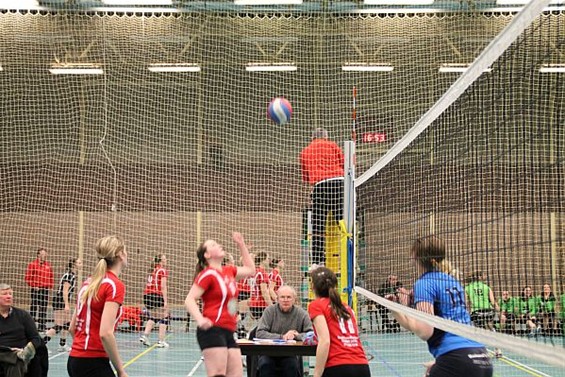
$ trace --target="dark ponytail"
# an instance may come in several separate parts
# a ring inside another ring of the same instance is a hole
[[[325,297],[329,298],[333,316],[337,319],[342,318],[346,320],[350,319],[351,315],[343,303],[337,288],[337,278],[334,272],[325,267],[319,267],[312,271],[311,274],[312,284],[314,292],[318,297]]]
[[[205,245],[205,241],[198,247],[197,252],[197,263],[195,269],[194,280],[195,280],[199,273],[205,269],[208,265],[208,263],[204,255],[206,253],[207,249]]]

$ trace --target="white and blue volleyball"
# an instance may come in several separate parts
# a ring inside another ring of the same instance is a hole
[[[282,97],[277,97],[272,99],[268,106],[267,114],[269,119],[279,125],[283,125],[289,122],[291,118],[293,110],[291,105],[289,101]]]

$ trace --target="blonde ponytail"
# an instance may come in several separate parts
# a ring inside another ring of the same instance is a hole
[[[100,286],[105,276],[107,271],[116,261],[117,256],[125,250],[124,242],[118,237],[113,235],[104,237],[98,240],[95,247],[96,253],[99,260],[90,278],[90,283],[80,298],[81,304],[92,298],[96,298]]]

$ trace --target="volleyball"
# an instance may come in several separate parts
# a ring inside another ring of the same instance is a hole
[[[267,114],[269,119],[279,125],[284,125],[290,121],[293,110],[291,105],[289,101],[282,97],[277,97],[272,99],[268,106]]]

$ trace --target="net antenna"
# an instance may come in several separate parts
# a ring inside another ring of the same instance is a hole
[[[532,353],[532,342],[527,340],[508,335],[493,332],[489,330],[462,324],[422,312],[391,301],[375,294],[360,287],[355,287],[356,292],[384,306],[393,311],[399,312],[408,315],[436,328],[473,340],[492,346],[509,350],[517,354],[531,358],[535,358],[545,363],[565,368],[565,349],[559,347],[551,346],[539,343],[535,344],[536,351]]]
[[[549,4],[551,0],[540,0],[538,1],[530,1],[516,16],[488,45],[469,68],[463,73],[434,105],[417,121],[415,125],[374,164],[355,180],[355,188],[361,185],[381,170],[409,145],[423,132],[480,77],[483,72],[488,69],[542,12]]]

